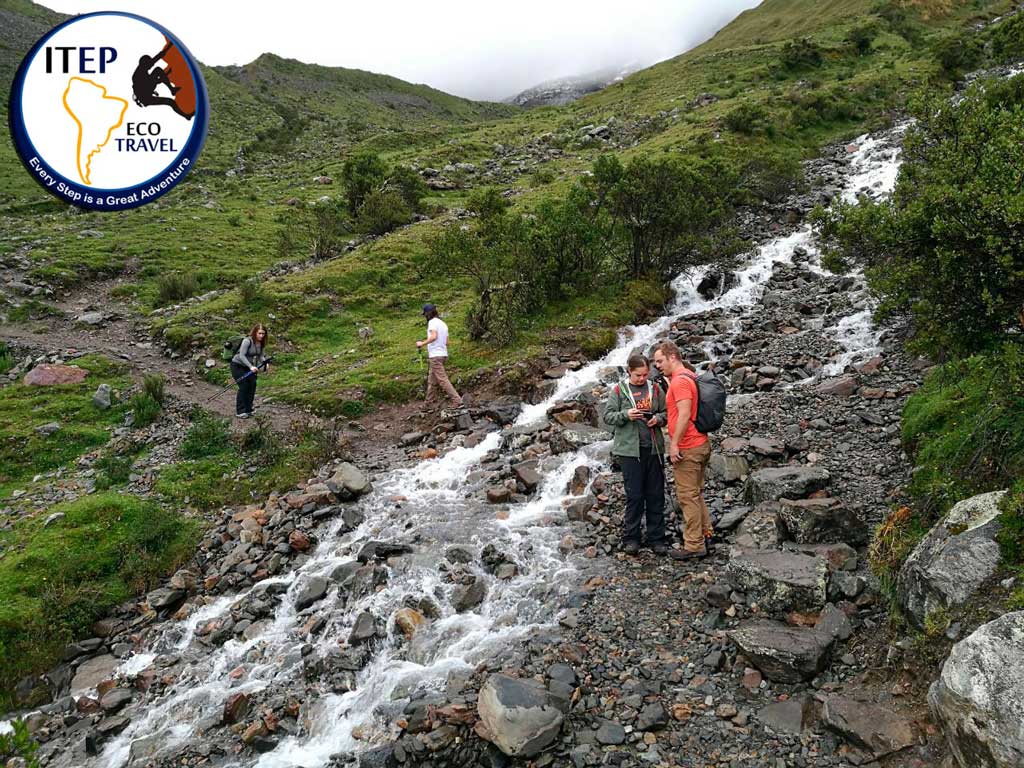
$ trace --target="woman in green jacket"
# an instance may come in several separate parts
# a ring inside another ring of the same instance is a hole
[[[613,386],[602,420],[613,430],[612,452],[617,458],[623,472],[626,500],[623,534],[623,552],[632,555],[639,554],[642,522],[646,516],[647,544],[656,555],[668,555],[669,551],[665,538],[664,470],[663,466],[664,448],[662,429],[667,423],[665,395],[659,386],[648,381],[649,363],[643,355],[632,355],[627,362],[628,379]]]

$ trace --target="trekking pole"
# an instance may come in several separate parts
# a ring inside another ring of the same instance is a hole
[[[226,385],[218,392],[206,401],[207,404],[218,398],[234,385],[238,385],[244,380],[253,375],[254,371],[251,370],[237,380],[232,379],[230,383]],[[256,368],[263,368],[271,363],[274,358],[267,358]]]

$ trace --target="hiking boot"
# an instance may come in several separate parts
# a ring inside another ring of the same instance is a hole
[[[686,560],[704,558],[707,554],[707,550],[704,548],[694,551],[673,549],[669,551],[669,555],[672,559],[681,561]]]
[[[235,418],[242,419],[247,419],[251,417],[251,413],[237,413]]]
[[[663,542],[658,543],[654,544],[650,547],[651,551],[654,555],[662,557],[670,554],[670,548]]]
[[[714,552],[716,545],[716,538],[713,532],[706,532],[705,535],[705,550],[710,553]]]
[[[639,554],[640,550],[640,546],[638,542],[632,541],[623,543],[621,550],[625,555],[635,556]]]

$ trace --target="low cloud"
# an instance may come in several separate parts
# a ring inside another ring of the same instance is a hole
[[[500,100],[546,80],[630,65],[636,69],[676,55],[702,42],[743,10],[758,5],[761,0],[718,0],[712,3],[689,0],[653,0],[631,4],[601,0],[561,2],[522,0],[515,5],[463,0],[427,3],[381,0],[369,3],[324,3],[313,0],[290,0],[286,3],[179,0],[172,4],[117,0],[46,0],[46,6],[68,14],[99,10],[124,10],[142,14],[163,24],[183,40],[197,58],[210,65],[245,64],[265,51],[316,64],[364,69],[422,83],[469,98]]]

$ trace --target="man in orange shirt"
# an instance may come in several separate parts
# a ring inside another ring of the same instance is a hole
[[[670,551],[674,559],[686,559],[706,556],[705,538],[712,533],[710,514],[702,496],[706,469],[711,453],[711,446],[707,436],[697,430],[694,421],[697,417],[698,395],[695,377],[690,366],[682,360],[681,350],[671,341],[664,341],[655,348],[653,358],[654,364],[669,381],[667,400],[668,455],[672,464],[677,496],[683,513],[684,523],[684,548],[682,552]]]

